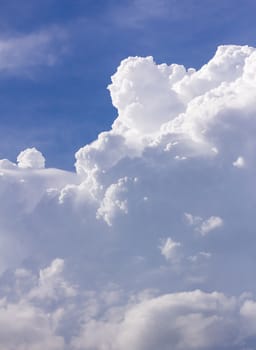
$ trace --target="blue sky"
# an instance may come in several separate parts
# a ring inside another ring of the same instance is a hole
[[[227,43],[255,45],[255,16],[256,4],[254,0],[229,0],[219,1],[207,0],[203,1],[195,0],[138,0],[122,1],[106,0],[102,1],[28,0],[22,3],[17,0],[11,0],[7,2],[2,1],[0,9],[0,88],[1,92],[0,115],[1,120],[0,141],[0,157],[14,160],[19,152],[23,149],[34,146],[41,150],[47,158],[47,166],[73,169],[75,151],[85,144],[94,140],[100,131],[108,130],[117,113],[113,107],[106,87],[110,82],[110,77],[115,71],[122,59],[133,55],[143,56],[152,55],[157,63],[178,63],[198,68],[212,57],[218,45]]]

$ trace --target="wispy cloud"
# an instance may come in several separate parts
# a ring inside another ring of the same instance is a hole
[[[112,14],[112,18],[113,22],[119,25],[126,27],[139,27],[145,23],[146,21],[166,17],[168,8],[169,6],[166,0],[157,0],[159,1],[151,0],[133,0],[126,5],[115,8]]]
[[[53,66],[67,50],[67,36],[64,30],[55,27],[49,29],[27,34],[8,37],[0,38],[0,73],[8,74],[12,75],[29,74],[31,73],[31,69],[41,66]]]
[[[205,24],[205,19],[207,19],[207,24],[212,23],[216,24],[220,15],[226,12],[230,14],[233,4],[229,0],[226,4],[220,3],[216,4],[216,1],[208,0],[207,2],[207,6],[202,5],[202,3],[195,0],[188,1],[186,0],[132,0],[127,2],[123,1],[121,5],[111,9],[111,19],[112,23],[122,27],[131,29],[144,28],[147,23],[152,23],[152,21],[162,21],[160,22],[168,21],[169,24],[176,22],[182,23],[184,28],[186,28],[186,24],[182,21],[192,21],[196,27]]]

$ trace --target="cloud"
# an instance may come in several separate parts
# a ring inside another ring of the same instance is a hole
[[[14,347],[18,349],[43,349],[46,345],[48,349],[61,350],[67,349],[124,350],[134,348],[140,350],[152,350],[156,348],[180,350],[191,349],[246,349],[256,338],[255,316],[253,312],[256,304],[249,293],[236,297],[217,292],[207,293],[199,290],[162,294],[146,290],[136,294],[129,294],[112,284],[106,286],[104,290],[92,291],[76,287],[76,293],[58,294],[64,285],[72,286],[63,272],[64,261],[58,258],[53,261],[39,273],[26,270],[17,270],[12,279],[2,281],[2,286],[11,288],[13,294],[0,299],[0,322],[1,326],[0,337],[1,346],[8,350]],[[50,294],[44,295],[46,286],[41,283],[44,277],[52,279],[53,275],[60,277],[54,281],[55,287],[54,298]],[[50,304],[46,302],[50,297],[54,302]],[[41,290],[40,301],[36,297]]]
[[[183,102],[179,97],[174,90],[169,88],[169,85],[182,78],[186,73],[185,68],[174,64],[175,65],[168,66],[164,64],[159,66],[155,64],[152,57],[141,58],[139,57],[130,57],[122,62],[116,73],[112,78],[112,83],[109,88],[114,106],[118,109],[119,115],[118,119],[127,127],[146,134],[156,132],[162,124],[185,110]],[[159,98],[155,99],[156,94],[159,94]]]
[[[205,293],[197,290],[197,291],[163,295],[158,297],[143,300],[137,303],[128,305],[126,308],[117,310],[118,315],[110,315],[99,321],[91,320],[85,324],[80,334],[73,339],[72,343],[73,349],[95,349],[100,350],[105,348],[113,350],[119,349],[124,350],[132,348],[140,350],[152,350],[157,348],[166,349],[172,348],[176,350],[195,349],[241,349],[249,343],[246,339],[245,334],[241,328],[246,325],[247,317],[245,310],[249,304],[254,302],[247,300],[243,305],[239,299],[226,296],[220,293]],[[255,340],[255,328],[250,334]],[[241,310],[245,318],[240,316],[239,309]]]
[[[215,216],[211,216],[210,218],[203,222],[201,226],[200,227],[200,232],[203,236],[207,234],[211,231],[222,226],[223,224],[223,220],[219,217]]]
[[[177,258],[177,249],[182,245],[178,242],[173,241],[169,236],[166,240],[162,240],[162,244],[160,247],[161,254],[165,257],[166,260],[175,261]]]
[[[111,11],[111,16],[112,22],[116,23],[118,26],[132,28],[137,28],[142,27],[145,23],[149,21],[163,19],[167,17],[167,14],[170,14],[169,8],[170,4],[165,0],[157,0],[159,1],[151,0],[132,0],[131,2],[125,3]]]
[[[29,148],[23,151],[18,155],[17,159],[18,167],[23,168],[32,168],[37,169],[44,168],[45,166],[45,159],[41,152],[37,150],[37,149],[33,147],[34,148]]]
[[[50,299],[59,299],[63,296],[66,297],[75,296],[76,294],[75,288],[67,283],[63,277],[64,261],[63,259],[55,259],[50,266],[44,269],[40,270],[38,284],[35,288],[33,288],[29,294],[29,298],[34,298],[43,300]]]
[[[233,166],[239,168],[243,168],[245,165],[245,161],[243,157],[240,156],[233,162]]]
[[[19,349],[24,349],[25,346],[28,350],[36,349],[40,350],[46,348],[52,350],[60,350],[64,349],[64,342],[62,338],[54,334],[51,325],[51,321],[49,317],[46,313],[42,313],[40,309],[32,306],[28,303],[21,303],[23,302],[15,304],[3,304],[0,309],[0,320],[1,328],[0,337],[2,350],[3,349],[9,350],[14,348]]]
[[[256,338],[253,314],[256,290],[250,271],[255,262],[254,208],[256,204],[254,187],[256,112],[255,102],[256,94],[256,50],[246,46],[220,46],[212,59],[197,71],[178,65],[156,64],[152,58],[131,57],[122,62],[113,77],[109,89],[118,114],[111,129],[100,134],[96,140],[76,152],[76,173],[46,168],[44,156],[35,149],[27,149],[18,156],[18,165],[6,159],[0,160],[0,269],[0,296],[3,301],[0,318],[7,320],[0,337],[0,343],[6,348],[26,348],[118,350],[135,349],[245,349],[255,348]],[[234,163],[240,157],[246,160],[246,166],[239,172]],[[18,315],[17,323],[10,324],[14,314]]]
[[[214,230],[223,226],[223,219],[217,216],[212,216],[205,220],[199,216],[193,216],[193,215],[189,213],[185,213],[185,218],[189,225],[194,226],[196,231],[201,232],[199,233],[203,236],[207,235],[210,231]]]
[[[0,38],[0,73],[10,75],[29,75],[32,69],[42,66],[52,66],[58,62],[60,56],[67,50],[66,39],[66,35],[63,30],[56,28],[50,28],[52,29],[43,30],[26,34]]]
[[[177,0],[133,0],[121,2],[123,3],[117,6],[109,11],[110,13],[111,24],[115,24],[122,28],[135,29],[143,29],[146,25],[156,21],[163,23],[165,20],[176,24],[183,21],[187,21],[188,23],[193,19],[200,18],[199,24],[204,18],[208,18],[208,22],[213,20],[209,15],[217,15],[226,11],[229,10],[231,5],[227,4],[219,4],[208,2],[207,6],[202,6],[195,1],[188,2],[184,0],[177,1]]]
[[[31,271],[25,270],[17,270],[15,274],[15,285],[9,285],[12,289],[12,297],[10,293],[1,299],[0,304],[0,325],[1,323],[0,339],[1,349],[5,349],[9,350],[14,348],[19,349],[36,349],[40,350],[46,348],[53,350],[63,350],[65,345],[64,338],[56,333],[56,327],[61,317],[61,307],[57,307],[49,313],[45,307],[45,309],[38,305],[30,299],[34,291],[33,286],[36,280],[36,278]],[[55,283],[57,289],[59,286],[57,280]],[[44,291],[44,286],[40,286],[41,291]]]

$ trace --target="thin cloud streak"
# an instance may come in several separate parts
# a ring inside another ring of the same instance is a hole
[[[13,36],[2,38],[0,38],[0,73],[7,75],[27,75],[31,74],[31,69],[42,66],[46,66],[50,67],[54,65],[59,61],[60,57],[68,51],[67,40],[67,34],[62,28],[53,28],[47,29],[22,35]]]

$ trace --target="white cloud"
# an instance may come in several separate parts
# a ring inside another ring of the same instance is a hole
[[[10,350],[14,348],[20,350],[24,349],[33,350],[42,350],[46,348],[52,350],[63,350],[65,346],[65,341],[63,336],[57,334],[57,326],[61,319],[61,308],[59,305],[49,313],[47,309],[35,303],[30,299],[31,295],[35,290],[33,286],[37,281],[32,272],[24,269],[19,269],[15,271],[15,284],[9,287],[12,289],[12,297],[9,292],[0,300],[0,323],[1,327],[0,336],[0,348]],[[56,265],[56,261],[47,269],[52,269],[52,265]],[[56,289],[59,287],[55,281]],[[0,293],[3,294],[3,289]],[[39,284],[41,278],[40,275]]]
[[[223,226],[223,219],[218,216],[212,216],[207,219],[204,220],[202,217],[198,216],[193,216],[193,215],[189,213],[185,213],[185,218],[188,224],[194,227],[196,231],[200,232],[202,236],[203,236],[207,235],[210,231],[214,230]]]
[[[66,276],[62,275],[62,281],[56,280],[56,297],[53,304],[49,304],[41,298],[41,302],[31,296],[43,278],[50,279],[55,275],[63,274],[63,259],[56,259],[47,267],[41,271],[38,278],[30,271],[15,273],[15,279],[10,279],[3,284],[15,283],[9,286],[14,294],[10,297],[6,296],[0,299],[0,344],[5,349],[39,349],[64,350],[68,349],[125,350],[132,348],[140,350],[152,350],[158,347],[162,349],[186,350],[201,349],[246,349],[256,338],[255,316],[253,312],[256,304],[251,295],[245,294],[238,297],[233,297],[217,292],[208,293],[198,290],[183,292],[156,295],[150,291],[145,290],[137,294],[130,294],[121,290],[115,285],[107,285],[104,290],[93,291],[76,287],[76,293],[69,295],[62,295],[58,293],[58,287],[62,288],[63,283],[70,285]]]
[[[101,350],[105,349],[116,350],[126,350],[131,348],[139,350],[152,350],[157,348],[166,349],[182,350],[195,349],[243,349],[249,342],[240,327],[244,325],[244,320],[240,318],[239,310],[240,304],[239,299],[228,297],[220,293],[215,292],[208,294],[197,290],[197,291],[164,295],[139,302],[139,303],[129,305],[125,308],[117,311],[119,315],[116,319],[114,315],[105,316],[99,321],[91,320],[86,323],[78,336],[74,337],[72,344],[73,349],[90,349]],[[255,338],[255,331],[250,334]],[[252,301],[246,301],[247,304]]]
[[[66,41],[66,35],[64,31],[56,27],[40,31],[27,34],[0,38],[0,73],[15,75],[25,74],[27,75],[31,74],[31,69],[41,66],[52,66],[58,61],[60,56],[67,50]]]
[[[152,133],[157,132],[162,124],[185,110],[183,102],[171,87],[175,82],[186,74],[184,67],[176,65],[167,66],[165,64],[157,66],[154,62],[152,57],[140,58],[142,57],[130,57],[122,62],[115,75],[112,76],[112,83],[109,88],[114,106],[118,109],[119,115],[118,120],[128,127],[143,134]],[[157,99],[154,97],[158,95]]]
[[[17,165],[13,163],[7,159],[1,159],[0,162],[0,168],[9,169],[14,169]]]
[[[243,168],[245,165],[245,161],[243,157],[240,156],[233,162],[233,166],[239,168]]]
[[[76,291],[74,287],[68,284],[63,277],[64,261],[63,259],[55,259],[50,266],[44,269],[40,270],[39,276],[38,285],[33,288],[29,294],[29,298],[44,299],[44,300],[48,299],[59,299],[64,296],[65,297],[71,297],[76,295]]]
[[[162,240],[162,243],[160,247],[161,254],[165,257],[166,260],[175,261],[177,258],[177,251],[180,246],[181,248],[181,244],[178,242],[173,241],[169,236],[166,240]]]
[[[3,349],[10,350],[14,348],[18,350],[26,349],[31,350],[42,350],[46,348],[50,350],[64,350],[64,341],[62,337],[55,335],[51,325],[51,320],[52,314],[50,317],[39,309],[30,305],[29,303],[20,302],[16,304],[8,303],[3,304],[0,309],[0,321],[1,329],[0,334],[1,348]]]
[[[40,169],[45,167],[45,159],[40,151],[33,147],[34,148],[29,148],[23,151],[18,155],[17,159],[18,167],[25,169],[26,168]]]
[[[188,260],[194,263],[200,262],[200,260],[210,259],[212,255],[211,253],[207,252],[199,252],[197,255],[191,256],[188,257]]]
[[[210,218],[204,221],[201,225],[199,229],[200,232],[203,236],[207,234],[211,231],[216,229],[217,228],[221,227],[223,225],[223,221],[220,217],[216,216],[211,216]]]
[[[123,61],[113,77],[109,89],[118,113],[111,130],[100,134],[94,142],[81,148],[76,154],[76,173],[44,168],[44,159],[39,151],[28,149],[19,154],[18,165],[5,159],[0,161],[0,296],[4,305],[0,311],[0,320],[7,320],[0,337],[0,343],[5,349],[22,348],[121,350],[131,349],[238,349],[255,348],[256,338],[253,315],[256,288],[250,272],[255,261],[254,208],[256,204],[254,187],[256,111],[255,103],[256,97],[256,51],[252,47],[222,46],[208,63],[197,71],[178,65],[156,65],[152,58],[129,58]],[[243,155],[246,165],[241,172],[233,169],[238,155]],[[244,291],[251,291],[251,296],[239,298]],[[162,232],[172,233],[161,242]],[[10,322],[15,318],[14,313],[20,315],[16,324]],[[222,230],[221,234],[209,234],[218,228]],[[179,269],[173,268],[173,262],[178,262]],[[210,292],[191,291],[199,288]]]
[[[189,225],[194,225],[192,226],[200,224],[203,220],[200,216],[193,216],[192,214],[188,213],[184,213],[185,217],[185,218],[187,221]]]
[[[136,183],[136,179],[130,179],[126,177],[124,178],[120,178],[117,183],[110,185],[107,189],[103,198],[100,206],[97,211],[96,216],[98,218],[103,218],[107,223],[111,227],[113,218],[119,213],[122,212],[126,214],[128,213],[128,206],[127,199],[125,198],[128,191],[127,185],[130,183]]]

